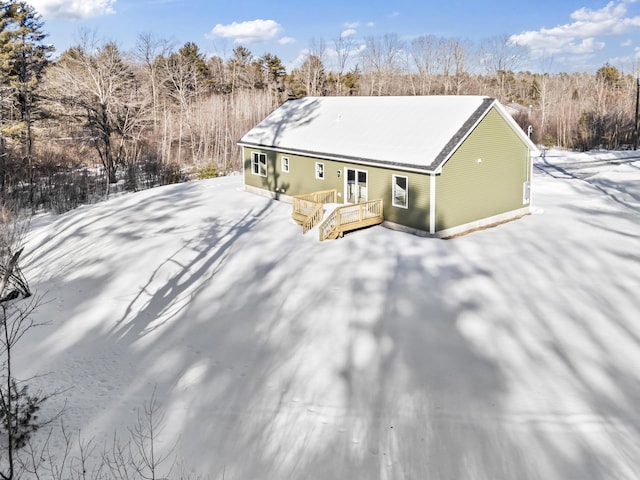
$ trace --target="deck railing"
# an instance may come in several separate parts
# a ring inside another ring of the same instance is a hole
[[[315,227],[319,223],[321,222],[324,215],[324,206],[320,203],[316,203],[314,208],[310,215],[308,215],[306,219],[302,225],[303,234]]]
[[[339,207],[334,210],[324,221],[319,228],[319,237],[320,241],[330,238],[336,238],[345,232],[351,230],[380,223],[383,221],[383,200],[374,200],[372,201]]]
[[[304,234],[311,229],[321,221],[323,217],[323,205],[327,203],[337,203],[337,189],[331,189],[302,195],[297,195],[293,197],[293,209],[292,216],[296,221],[302,225]]]
[[[319,240],[322,241],[331,237],[335,233],[336,238],[339,233],[337,228],[338,224],[338,219],[339,215],[338,211],[340,207],[339,207],[329,214],[329,216],[319,225]]]
[[[329,203],[336,203],[337,193],[337,189],[331,189],[329,190],[319,191],[301,195],[297,195],[292,198],[310,201],[316,203],[320,203],[324,204]]]

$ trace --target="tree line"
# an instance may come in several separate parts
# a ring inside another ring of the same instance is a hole
[[[153,34],[140,34],[134,51],[124,52],[114,43],[86,33],[77,44],[52,59],[53,48],[45,42],[44,24],[33,8],[21,1],[0,2],[0,194],[3,200],[31,207],[63,210],[106,194],[115,187],[133,189],[178,181],[190,175],[213,176],[242,168],[237,139],[287,98],[309,95],[487,95],[516,107],[514,116],[535,142],[548,146],[588,149],[598,146],[613,149],[634,145],[634,106],[636,79],[607,64],[592,73],[534,73],[522,70],[527,53],[503,35],[487,39],[477,46],[466,40],[425,35],[404,43],[395,33],[358,40],[351,36],[339,36],[331,42],[312,41],[302,65],[287,72],[279,57],[268,53],[256,57],[246,46],[237,45],[228,57],[207,56],[191,41],[178,48]]]

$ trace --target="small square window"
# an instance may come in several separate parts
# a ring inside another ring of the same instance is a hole
[[[404,176],[393,175],[392,194],[392,205],[396,207],[404,208],[408,208],[408,178]]]
[[[266,154],[262,153],[252,152],[251,156],[251,160],[252,174],[264,177],[268,176],[267,175],[267,165]]]
[[[316,162],[315,165],[315,178],[318,179],[324,179],[324,164],[320,162]]]
[[[289,173],[289,158],[287,157],[282,157],[281,160],[281,169],[283,173]]]

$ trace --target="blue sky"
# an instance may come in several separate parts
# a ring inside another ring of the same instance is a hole
[[[431,35],[469,40],[476,47],[486,38],[506,35],[529,51],[530,59],[522,68],[537,71],[544,69],[554,71],[595,71],[606,62],[632,73],[640,63],[640,3],[636,0],[539,0],[530,2],[463,0],[438,2],[407,0],[325,0],[316,2],[284,0],[261,1],[257,0],[28,0],[43,17],[46,32],[59,53],[78,42],[82,31],[94,32],[101,39],[116,41],[125,50],[133,50],[139,33],[152,33],[158,38],[170,40],[178,47],[189,41],[197,43],[205,53],[228,57],[237,44],[245,45],[256,57],[268,52],[280,57],[289,70],[297,64],[313,42],[325,41],[329,64],[334,39],[341,35],[349,36],[357,47],[366,37],[393,33],[406,43],[421,35]]]

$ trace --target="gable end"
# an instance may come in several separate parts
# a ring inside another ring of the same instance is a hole
[[[440,165],[452,154],[454,150],[463,140],[467,136],[474,125],[484,116],[495,100],[492,98],[485,98],[482,103],[470,117],[465,122],[461,127],[448,142],[442,150],[428,167],[428,169],[435,170]]]

